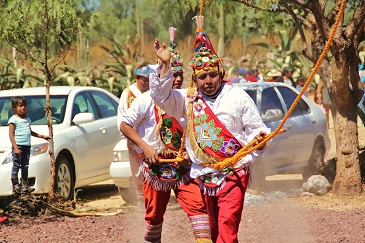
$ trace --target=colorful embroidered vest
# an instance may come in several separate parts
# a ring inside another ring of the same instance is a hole
[[[237,153],[242,147],[238,141],[219,120],[202,97],[197,95],[192,100],[192,126],[188,126],[193,129],[193,135],[189,135],[191,145],[196,145],[194,151],[200,160],[206,162],[205,159],[211,159],[211,164],[226,158],[231,157]],[[223,188],[227,179],[235,173],[242,174],[247,173],[247,169],[241,169],[237,171],[228,167],[214,173],[208,173],[199,177],[201,189],[204,193],[213,196],[217,194],[217,192]]]
[[[142,170],[146,181],[150,186],[156,190],[161,191],[167,191],[176,188],[190,180],[190,174],[189,176],[190,167],[181,166],[176,162],[171,163],[165,163],[153,164],[145,165]],[[155,105],[154,108],[154,112],[156,120],[156,124],[159,124],[161,118],[162,119],[162,123],[159,129],[159,133],[161,140],[167,148],[166,150],[161,152],[159,155],[160,158],[173,158],[177,156],[179,150],[181,145],[181,141],[183,134],[183,129],[175,118],[171,117]]]
[[[190,137],[189,136],[190,140],[195,139],[201,150],[205,153],[217,159],[222,159],[226,158],[231,157],[237,153],[242,147],[238,141],[228,130],[220,121],[213,112],[203,99],[202,97],[198,96],[193,102],[193,118],[194,138]]]
[[[162,119],[162,123],[159,131],[161,139],[167,148],[177,151],[180,149],[182,136],[183,136],[183,130],[179,123],[178,122],[174,117],[171,117],[165,112],[155,105],[154,110],[157,125],[160,121],[160,116]]]

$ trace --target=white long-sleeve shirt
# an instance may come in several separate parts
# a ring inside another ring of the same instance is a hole
[[[154,108],[154,103],[150,95],[149,90],[140,96],[135,99],[129,109],[122,115],[121,122],[124,122],[136,129],[136,131],[144,141],[158,152],[165,147],[164,143],[161,141],[161,137],[156,135],[155,131],[157,126]],[[186,119],[177,119],[183,129],[186,125]],[[135,150],[140,153],[143,152],[137,145]]]
[[[118,107],[117,123],[118,129],[118,131],[122,122],[122,118],[123,114],[127,111],[128,107],[128,101],[129,91],[130,91],[137,97],[141,96],[142,94],[142,93],[138,88],[136,83],[133,84],[128,87],[129,88],[124,89],[121,95],[120,100]]]
[[[221,122],[243,146],[253,140],[261,131],[269,133],[270,129],[266,127],[261,118],[253,101],[245,91],[237,87],[225,84],[224,83],[222,88],[216,99],[210,99],[201,94],[209,107]],[[150,76],[150,88],[151,96],[155,103],[172,116],[177,117],[186,117],[186,113],[188,105],[188,100],[181,90],[172,90],[172,73],[170,69],[163,77],[159,77],[160,68],[153,70]],[[206,162],[200,160],[193,152],[188,138],[186,136],[186,149],[192,162],[191,177],[196,178],[202,175],[213,172],[218,172],[212,167],[204,167],[200,165]],[[238,168],[247,163],[253,162],[257,157],[263,153],[265,149],[254,151],[247,155],[235,164],[234,168]]]

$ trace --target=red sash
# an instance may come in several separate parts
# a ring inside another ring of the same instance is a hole
[[[128,108],[130,107],[132,102],[133,102],[136,97],[129,88],[128,90],[127,103],[127,108]]]
[[[181,139],[183,135],[183,130],[179,123],[178,122],[174,117],[170,117],[167,113],[161,110],[162,114],[162,125],[159,132],[160,134],[161,139],[165,145],[166,146],[171,149],[175,151],[179,151],[181,144]],[[160,119],[159,116],[159,110],[155,104],[154,108],[156,123],[158,124]]]
[[[168,191],[172,189],[175,189],[182,185],[186,184],[190,179],[190,167],[181,166],[176,162],[171,163],[151,164],[143,164],[142,172],[147,183],[149,185],[154,189],[158,191]],[[181,139],[183,134],[183,130],[180,125],[175,118],[169,116],[155,105],[154,107],[154,111],[157,124],[160,122],[159,110],[164,114],[161,115],[162,119],[162,124],[159,132],[161,139],[165,146],[174,151],[179,151],[181,144]],[[176,156],[172,154],[159,154],[159,158],[173,158]]]
[[[195,138],[199,146],[205,153],[210,155],[216,158],[222,159],[226,158],[231,157],[237,153],[242,147],[238,141],[228,130],[220,121],[206,103],[201,97],[197,97],[193,104],[193,116],[194,118],[193,123]]]

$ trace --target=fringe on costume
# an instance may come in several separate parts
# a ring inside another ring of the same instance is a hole
[[[144,242],[147,243],[161,243],[162,225],[162,223],[157,225],[150,225],[146,223],[145,226],[145,231]]]
[[[162,180],[157,178],[153,176],[148,172],[144,166],[138,170],[142,173],[147,184],[153,188],[154,190],[161,191],[170,191],[171,189],[175,189],[186,183],[190,181],[191,179],[189,172],[185,173],[179,180]]]
[[[211,239],[211,235],[209,223],[209,218],[207,214],[200,214],[202,215],[198,215],[190,216],[189,219],[190,220],[195,239],[195,242],[203,242],[203,243],[207,242],[212,242]]]
[[[226,183],[226,179],[225,179],[218,185],[214,187],[207,186],[199,177],[198,179],[198,183],[199,181],[200,188],[204,195],[205,194],[206,194],[210,196],[216,196],[219,191],[224,187]],[[245,164],[243,168],[238,169],[233,172],[234,173],[240,176],[244,175],[246,173],[248,176],[249,174],[249,183],[247,184],[250,184],[251,180],[251,172],[250,174],[251,168],[251,164]],[[233,175],[231,174],[226,177]]]

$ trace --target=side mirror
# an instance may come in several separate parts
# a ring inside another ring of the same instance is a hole
[[[73,118],[72,122],[77,125],[80,124],[89,123],[94,121],[95,119],[93,114],[92,113],[88,113],[84,112],[83,113],[79,113]]]

